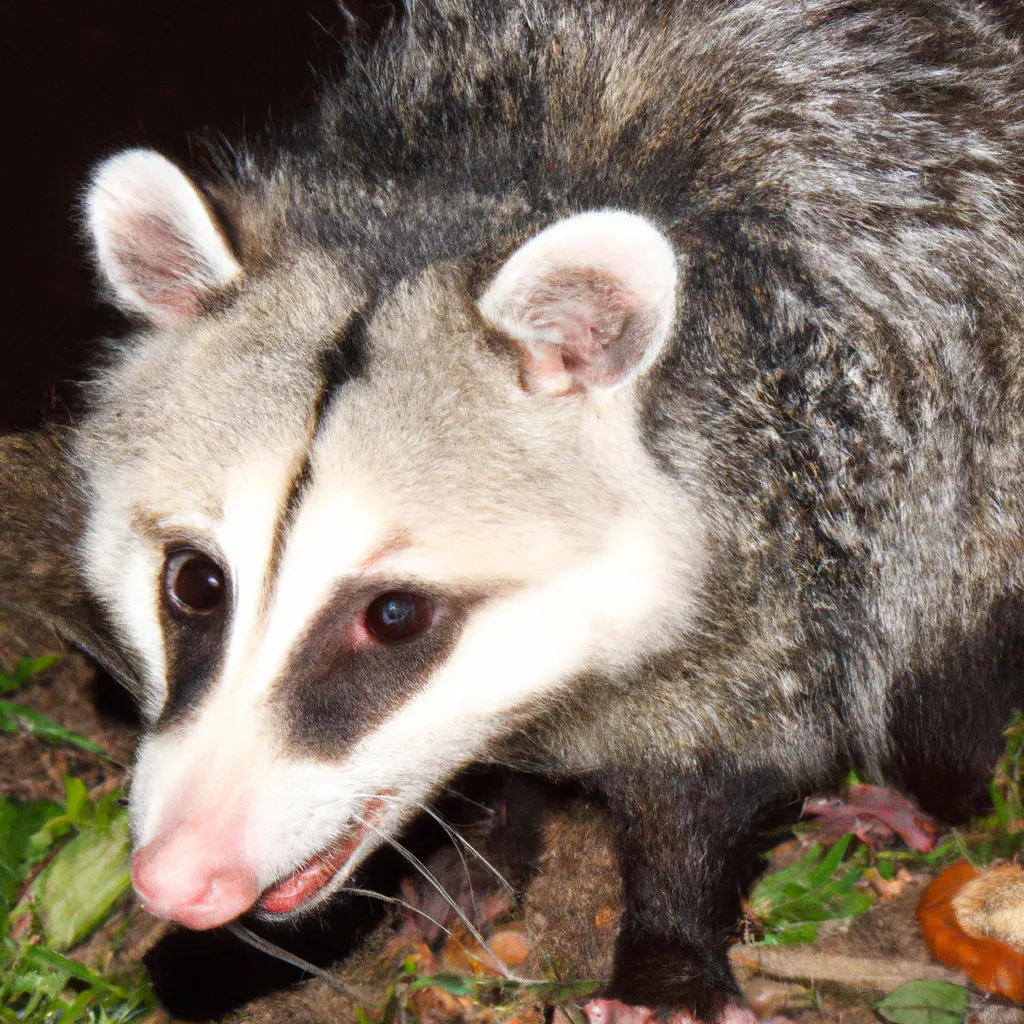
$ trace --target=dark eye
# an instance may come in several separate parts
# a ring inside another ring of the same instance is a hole
[[[378,639],[387,643],[403,640],[413,636],[425,630],[432,623],[434,611],[433,603],[422,595],[400,592],[382,594],[367,607],[364,618],[367,630]]]
[[[165,592],[174,607],[179,611],[192,615],[208,614],[217,610],[224,603],[226,588],[224,573],[217,564],[204,554],[193,550],[181,550],[171,554],[167,561],[164,576]]]

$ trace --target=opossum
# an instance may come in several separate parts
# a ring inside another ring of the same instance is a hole
[[[138,323],[96,374],[70,456],[82,483],[81,576],[126,673],[139,680],[146,725],[131,789],[134,888],[153,914],[208,929],[247,914],[297,916],[326,900],[452,776],[470,762],[493,761],[580,784],[606,804],[616,825],[625,896],[613,975],[590,1020],[637,1019],[641,1006],[672,1020],[744,1017],[724,953],[764,825],[852,769],[913,792],[928,811],[953,821],[974,807],[1024,689],[1024,176],[1024,65],[1010,10],[964,0],[585,0],[418,0],[377,46],[350,46],[343,80],[324,88],[316,115],[297,126],[221,152],[193,176],[147,149],[115,154],[94,172],[83,205],[106,293]]]

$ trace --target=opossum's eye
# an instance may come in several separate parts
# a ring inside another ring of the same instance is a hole
[[[386,643],[400,641],[416,635],[429,627],[433,619],[434,610],[433,603],[421,595],[403,592],[394,592],[381,595],[367,607],[364,618],[367,630],[376,638]]]
[[[179,611],[190,615],[211,613],[217,610],[224,601],[226,590],[224,574],[220,567],[203,553],[190,549],[184,549],[172,553],[166,563],[164,578],[165,591],[172,605]]]

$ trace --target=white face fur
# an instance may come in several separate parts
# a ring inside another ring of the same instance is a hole
[[[325,349],[342,343],[363,298],[324,254],[302,256],[262,279],[247,281],[190,181],[156,154],[134,151],[108,161],[96,176],[87,209],[100,266],[117,300],[152,324],[109,373],[79,447],[94,492],[83,553],[88,579],[141,662],[150,731],[141,746],[132,791],[136,886],[153,911],[199,928],[221,924],[263,898],[264,909],[282,914],[304,909],[341,885],[364,856],[396,831],[439,786],[588,671],[625,670],[679,634],[700,574],[700,542],[682,499],[654,465],[638,438],[636,382],[661,349],[675,312],[676,260],[664,236],[642,218],[612,210],[583,214],[555,224],[520,246],[470,308],[445,292],[452,278],[440,269],[400,285],[366,314],[366,366],[325,400],[320,369]],[[181,609],[175,565],[219,572],[216,608]],[[500,330],[517,356],[520,373],[475,342],[483,330]],[[373,630],[386,595],[386,614],[423,613],[403,635]],[[206,315],[208,298],[233,298]]]

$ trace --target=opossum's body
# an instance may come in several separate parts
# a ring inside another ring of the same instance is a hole
[[[431,0],[324,97],[318,118],[256,154],[237,157],[198,192],[155,154],[127,153],[100,168],[87,203],[99,260],[116,299],[149,321],[103,372],[75,456],[89,483],[83,571],[141,681],[150,723],[132,790],[136,886],[155,912],[207,928],[261,903],[265,912],[294,913],[331,889],[462,765],[496,757],[554,776],[578,777],[606,800],[619,827],[626,906],[611,992],[625,1001],[716,1016],[735,992],[722,952],[761,823],[852,766],[909,788],[932,810],[952,818],[975,801],[1024,687],[1024,255],[1021,200],[1024,61],[991,12],[970,2],[575,2]]]

